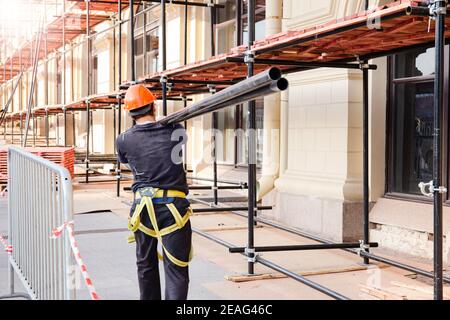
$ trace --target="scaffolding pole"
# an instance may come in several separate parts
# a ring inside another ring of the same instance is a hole
[[[441,0],[432,0],[432,10],[436,20],[435,41],[435,71],[434,94],[434,116],[433,161],[433,177],[432,190],[434,197],[434,238],[433,242],[434,246],[434,300],[443,300],[443,222],[442,218],[443,206],[443,195],[447,193],[447,189],[442,184],[442,157],[441,148],[443,147],[441,130],[442,126],[442,116],[444,112],[444,69],[445,59],[444,55],[445,43],[445,21],[447,1]]]
[[[166,41],[167,33],[166,26],[167,28],[166,17],[166,0],[161,0],[161,17],[162,39],[161,43],[162,49],[162,72],[164,73],[167,68],[167,45]],[[161,84],[162,86],[162,90],[163,116],[167,116],[167,77],[163,74],[160,79]]]
[[[87,63],[87,96],[91,95],[91,83],[92,79],[91,66],[91,50],[90,27],[90,3],[88,0],[86,3],[86,27],[87,49],[87,57],[86,55]],[[89,172],[90,168],[89,164],[90,142],[90,101],[88,100],[84,103],[86,103],[86,146],[85,169],[85,182],[89,184]]]
[[[254,100],[248,102],[248,185],[248,235],[246,252],[248,259],[248,274],[253,275],[254,273],[254,265],[256,261],[254,246],[254,229],[255,223],[254,219],[257,213],[257,199],[256,176],[256,154],[257,150],[256,135],[256,105]],[[255,40],[255,0],[247,0],[248,10],[248,42],[247,44],[248,50],[246,54],[247,66],[247,77],[250,78],[254,75],[254,56],[251,50],[251,48]]]
[[[118,2],[118,50],[119,51],[118,56],[118,87],[120,91],[120,87],[122,80],[122,1],[120,0]],[[116,136],[119,136],[121,134],[122,126],[122,99],[119,93],[117,97],[118,101],[117,112],[118,113],[117,120],[117,131]],[[122,179],[121,172],[120,161],[117,156],[116,167],[116,177],[117,181],[116,188],[116,193],[117,197],[120,197],[120,193],[121,177]]]

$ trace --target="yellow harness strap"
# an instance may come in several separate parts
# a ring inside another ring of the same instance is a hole
[[[163,244],[162,237],[182,228],[187,224],[193,209],[189,208],[187,213],[182,217],[173,203],[166,204],[167,207],[172,214],[175,220],[175,224],[162,229],[159,229],[152,199],[165,197],[172,198],[186,198],[186,196],[183,192],[175,190],[166,190],[168,191],[148,188],[144,188],[151,193],[141,193],[141,199],[128,223],[128,229],[133,232],[139,230],[150,236],[158,239],[162,246],[164,252],[171,262],[180,267],[187,267],[193,256],[192,249],[192,243],[189,257],[189,261],[187,262],[179,260],[170,253]],[[141,223],[141,213],[145,206],[154,229],[148,228]],[[134,234],[128,238],[128,242],[131,243],[135,241]],[[158,258],[162,260],[162,256],[158,251]]]

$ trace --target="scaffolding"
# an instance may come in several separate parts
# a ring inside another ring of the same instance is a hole
[[[46,122],[46,144],[49,145],[48,128],[48,117],[53,114],[64,114],[64,141],[66,145],[66,112],[86,111],[86,123],[85,182],[89,182],[90,160],[91,111],[97,109],[112,109],[114,113],[114,132],[116,137],[122,130],[122,102],[125,89],[134,83],[142,83],[152,90],[162,102],[163,115],[167,116],[167,100],[183,101],[184,109],[188,107],[189,96],[204,93],[215,93],[263,71],[272,65],[280,68],[285,75],[324,67],[361,70],[363,77],[363,235],[363,239],[357,243],[334,243],[296,229],[286,227],[258,216],[258,211],[272,208],[258,206],[256,172],[256,106],[254,100],[248,103],[248,179],[246,183],[219,180],[217,174],[217,160],[213,135],[213,169],[212,186],[195,186],[200,190],[210,188],[214,194],[214,203],[208,208],[195,210],[199,212],[233,212],[247,218],[248,224],[247,246],[238,247],[206,232],[193,229],[200,235],[227,247],[231,253],[239,253],[247,256],[247,273],[253,276],[255,263],[259,263],[288,276],[333,298],[347,300],[345,296],[261,257],[258,253],[263,252],[342,249],[360,256],[365,264],[370,264],[371,260],[380,262],[434,279],[434,299],[443,300],[443,282],[450,282],[450,277],[443,274],[443,226],[442,217],[443,195],[448,191],[442,185],[442,154],[441,115],[444,111],[443,92],[444,44],[450,33],[446,29],[447,1],[441,0],[419,1],[398,1],[385,6],[369,9],[368,0],[359,14],[308,29],[284,32],[255,42],[256,0],[247,0],[247,12],[248,40],[244,46],[242,36],[243,0],[236,0],[236,13],[237,47],[227,54],[215,55],[214,32],[211,32],[211,59],[187,64],[187,18],[189,6],[208,8],[211,13],[211,31],[215,28],[217,11],[225,7],[210,0],[206,2],[192,1],[170,1],[170,5],[184,6],[184,64],[177,68],[167,69],[167,45],[166,0],[153,1],[67,0],[72,3],[71,9],[75,8],[83,13],[74,15],[64,9],[63,14],[44,28],[44,52],[39,51],[40,59],[48,55],[50,46],[55,50],[62,46],[63,64],[66,65],[66,46],[68,41],[85,32],[85,39],[76,45],[71,42],[71,49],[86,42],[87,66],[87,96],[67,104],[64,83],[63,104],[33,108],[33,124],[37,117],[44,117]],[[370,242],[369,230],[370,193],[369,186],[369,72],[377,69],[376,65],[369,64],[369,60],[409,50],[431,47],[436,47],[434,103],[434,143],[433,182],[421,185],[423,193],[434,198],[434,238],[433,273],[371,253],[369,248],[378,247],[377,243]],[[147,8],[135,13],[137,6],[146,2],[160,4],[161,46],[162,70],[137,79],[134,42],[135,18],[153,8]],[[118,31],[118,75],[116,91],[105,94],[92,94],[92,39],[101,33],[111,30]],[[317,241],[321,244],[289,246],[256,246],[254,236],[256,223],[263,223]],[[248,189],[248,202],[246,207],[225,207],[221,205],[218,190]],[[129,23],[130,54],[129,59],[131,78],[127,81],[122,80],[122,29],[125,22]],[[22,63],[22,53],[37,43],[32,39],[12,57],[3,62],[3,82],[13,79],[20,72],[14,67],[16,59]],[[14,143],[14,121],[20,121],[21,133],[23,111],[6,114],[3,124],[6,138],[7,122],[11,123],[11,142]],[[120,196],[122,175],[120,164],[114,155],[110,160],[116,164],[117,196]],[[113,20],[111,27],[91,35],[91,28],[109,19]],[[84,26],[70,31],[65,19],[74,19]],[[63,36],[57,41],[48,41],[48,34],[57,29],[54,33]],[[123,19],[123,10],[126,6],[130,8],[130,19]],[[212,129],[217,128],[217,113],[212,114]],[[236,102],[236,112],[242,112],[240,105]],[[103,11],[108,14],[94,13],[90,11]],[[32,137],[36,140],[35,124]],[[63,9],[67,1],[63,0]]]

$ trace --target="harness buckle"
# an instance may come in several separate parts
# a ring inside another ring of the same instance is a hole
[[[153,199],[155,196],[158,190],[152,187],[146,187],[138,190],[139,193],[141,197],[148,197]]]

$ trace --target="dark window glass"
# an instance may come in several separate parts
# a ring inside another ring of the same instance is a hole
[[[388,155],[389,159],[387,171],[388,192],[422,196],[418,186],[419,182],[428,182],[432,180],[433,164],[433,132],[434,110],[433,106],[434,90],[434,48],[411,51],[396,55],[391,60],[390,93],[391,101],[389,116],[389,140]],[[448,79],[448,48],[446,48],[446,57],[445,78]],[[448,82],[446,79],[444,87],[447,93]],[[446,128],[441,132],[446,133]],[[444,121],[445,127],[448,122]]]
[[[418,184],[423,181],[430,181],[432,178],[432,160],[433,150],[432,146],[433,140],[432,132],[433,126],[433,82],[425,82],[423,83],[415,83],[399,84],[395,85],[394,135],[393,160],[393,176],[392,192],[415,194],[420,194]]]

